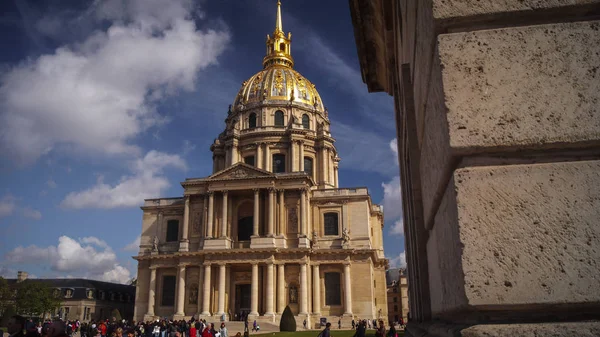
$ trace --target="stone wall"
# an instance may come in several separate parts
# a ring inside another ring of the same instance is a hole
[[[412,323],[407,335],[438,336],[531,336],[555,330],[555,336],[597,336],[598,323],[562,325],[480,325],[488,323],[579,321],[600,316],[600,269],[597,262],[600,257],[600,169],[600,0],[397,0],[349,0],[363,78],[370,91],[386,91],[395,97],[410,289]]]

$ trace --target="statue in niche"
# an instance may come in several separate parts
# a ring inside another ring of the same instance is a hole
[[[311,243],[312,248],[316,248],[318,244],[318,235],[316,230],[313,230],[312,234],[312,238]]]
[[[298,297],[297,299],[298,291],[296,286],[290,286],[289,291],[289,300],[291,304],[297,304],[298,302]]]
[[[196,233],[199,233],[201,228],[201,214],[199,211],[194,213],[193,231]]]
[[[153,237],[152,246],[152,251],[157,252],[158,250],[158,248],[159,240],[157,236],[155,236]]]
[[[197,304],[198,296],[198,286],[193,284],[190,290],[189,300],[189,304]]]

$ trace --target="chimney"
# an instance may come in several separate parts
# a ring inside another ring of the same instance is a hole
[[[23,271],[18,271],[17,276],[17,283],[18,283],[22,282],[26,280],[28,276],[28,273]]]

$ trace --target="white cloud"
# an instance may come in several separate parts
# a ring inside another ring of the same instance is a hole
[[[404,251],[397,256],[392,258],[389,258],[389,263],[391,268],[404,268],[407,266],[406,259],[406,255]]]
[[[123,176],[117,184],[111,185],[104,183],[102,175],[99,177],[96,185],[88,189],[78,192],[70,192],[61,203],[62,207],[79,209],[84,208],[104,208],[131,207],[138,206],[145,199],[150,198],[159,197],[163,191],[170,187],[169,181],[162,175],[164,168],[171,167],[186,170],[187,166],[185,160],[178,155],[173,155],[152,150],[148,152],[145,156],[132,162],[131,166],[132,174],[127,176]]]
[[[75,277],[83,277],[114,282],[125,283],[130,279],[130,275],[129,271],[118,263],[116,255],[112,250],[104,241],[94,237],[87,237],[77,241],[67,236],[61,236],[57,246],[40,247],[33,245],[26,247],[19,246],[5,255],[5,263],[13,265],[18,263],[20,268],[24,264],[36,264],[34,265],[46,264],[50,266],[52,270],[57,272]]]
[[[124,247],[123,250],[127,251],[138,252],[141,240],[141,236],[138,236],[135,240]]]
[[[0,199],[0,217],[8,216],[12,214],[16,207],[16,201],[14,197],[10,195],[6,195]]]
[[[390,141],[389,146],[392,151],[394,154],[395,162],[398,167],[399,162],[398,153],[398,147],[397,138],[395,138]]]
[[[183,149],[183,154],[184,156],[195,150],[196,146],[197,145],[193,144],[188,140],[184,140]]]
[[[42,215],[40,211],[33,209],[29,207],[25,207],[21,209],[22,214],[24,217],[36,220],[40,220],[42,217]]]
[[[382,203],[384,207],[384,214],[387,220],[395,221],[403,216],[402,208],[402,199],[400,181],[400,176],[395,176],[394,178],[386,183],[381,183],[384,191],[384,195]]]
[[[393,235],[404,235],[403,219],[402,218],[400,219],[395,221],[393,225],[391,226],[390,231],[389,233]]]
[[[57,187],[57,183],[52,179],[49,179],[46,184],[47,184],[47,186],[51,188],[55,188]]]
[[[48,54],[21,63],[3,74],[0,79],[0,153],[8,156],[18,164],[30,163],[57,147],[66,146],[73,149],[108,154],[139,154],[140,150],[133,142],[135,137],[149,128],[166,122],[154,109],[157,101],[181,90],[192,91],[199,71],[217,62],[217,58],[224,50],[230,39],[227,29],[199,31],[193,17],[197,11],[191,0],[110,0],[100,2],[96,1],[90,10],[101,20],[106,30],[96,30],[80,43],[63,46]]]

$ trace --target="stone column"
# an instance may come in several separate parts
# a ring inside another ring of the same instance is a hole
[[[304,164],[304,144],[301,140],[299,143],[299,171],[304,172],[305,169]]]
[[[270,155],[270,151],[269,144],[265,143],[263,143],[264,149],[264,169],[270,172],[272,172],[272,168],[270,164],[271,160]]]
[[[307,267],[306,263],[301,263],[300,268],[300,315],[308,315],[308,286],[307,271]]]
[[[205,264],[204,267],[204,273],[203,296],[203,308],[202,315],[206,316],[210,316],[211,315],[210,311],[210,307],[211,273],[211,265],[209,264]]]
[[[231,150],[232,152],[232,147],[230,146],[225,146],[225,168],[231,165],[231,161],[232,155]]]
[[[204,281],[203,276],[204,269],[202,264],[201,264],[197,267],[199,267],[198,284],[197,307],[197,313],[201,313],[203,308],[202,307],[203,286]]]
[[[260,190],[258,189],[254,189],[254,204],[253,225],[253,236],[258,237],[259,235],[259,227],[260,207]]]
[[[305,195],[306,203],[305,207],[306,225],[306,230],[305,234],[311,232],[312,222],[311,214],[310,195],[310,191],[307,187]]]
[[[190,197],[186,195],[185,200],[183,223],[182,235],[180,243],[179,251],[186,252],[189,250],[189,242],[188,238],[189,226],[190,201]]]
[[[203,212],[202,221],[202,230],[205,230],[204,237],[206,237],[208,236],[207,226],[208,208],[209,197],[208,199],[208,194],[204,194],[203,200],[203,204],[202,208]]]
[[[324,164],[325,170],[324,181],[326,182],[330,182],[331,180],[330,158],[330,152],[329,148],[325,148],[324,151]]]
[[[211,190],[211,192],[208,192],[209,198],[208,206],[207,223],[207,229],[206,238],[212,238],[213,236],[213,228],[214,208],[214,194]]]
[[[228,191],[223,191],[222,193],[223,197],[222,206],[222,219],[221,223],[220,236],[223,238],[227,237],[227,227],[228,213],[227,209],[228,205]]]
[[[259,143],[257,143],[256,146],[256,154],[255,163],[257,168],[263,169],[263,162],[262,145]]]
[[[282,235],[284,235],[286,231],[285,230],[284,226],[285,220],[285,198],[284,196],[285,190],[281,189],[280,191],[279,189],[279,212],[278,223],[279,223],[278,227],[277,234]]]
[[[313,314],[317,314],[316,315],[320,314],[321,305],[320,296],[320,280],[319,265],[317,265],[319,264],[313,265],[313,284],[312,282],[313,288]]]
[[[339,169],[337,165],[335,166],[334,167],[334,185],[337,189],[339,186],[338,173]]]
[[[285,297],[285,265],[282,263],[278,265],[277,286],[277,312],[278,314],[282,314],[285,308],[285,302],[286,304]]]
[[[305,189],[301,189],[300,206],[300,210],[299,214],[300,218],[300,231],[299,231],[301,235],[305,235],[307,234],[306,229],[306,191]]]
[[[274,265],[272,261],[267,262],[267,274],[266,279],[267,277],[266,300],[266,309],[265,316],[274,316],[273,308],[274,306]]]
[[[344,315],[352,315],[352,305],[351,284],[350,263],[345,263],[344,266],[344,289],[345,307],[345,311]]]
[[[323,185],[326,181],[326,162],[325,147],[322,147],[319,152],[320,158],[320,180]]]
[[[296,146],[296,141],[294,140],[290,140],[289,153],[288,155],[289,159],[289,168],[290,172],[294,172],[295,170],[295,166],[294,164],[295,160],[294,156],[296,152],[295,148]]]
[[[185,279],[186,265],[179,265],[178,273],[177,286],[177,304],[175,316],[185,316],[184,310],[185,298]]]
[[[226,276],[226,265],[224,264],[220,264],[219,267],[219,278],[218,301],[218,306],[217,315],[220,316],[225,313],[225,298]]]
[[[272,188],[269,189],[268,206],[268,215],[267,213],[268,221],[268,231],[267,235],[268,237],[272,237],[274,233],[274,214],[275,208],[274,204],[275,198],[275,190]]]
[[[239,156],[238,147],[236,143],[233,143],[232,146],[231,150],[232,152],[231,159],[232,157],[232,165],[236,164],[239,160]]]
[[[163,228],[163,212],[161,211],[159,211],[157,215],[157,219],[156,236],[160,239],[158,240],[162,240],[161,230],[163,232],[165,232],[167,231],[164,229]]]
[[[258,315],[258,290],[259,286],[258,281],[258,264],[256,263],[252,263],[252,267],[251,300],[251,315]]]
[[[154,316],[155,314],[154,308],[155,306],[155,298],[156,282],[156,278],[157,268],[155,267],[150,267],[150,277],[149,284],[148,301],[148,305],[147,316]]]

